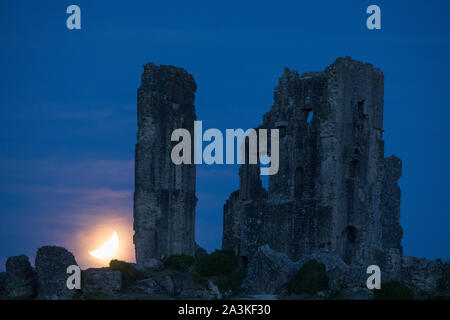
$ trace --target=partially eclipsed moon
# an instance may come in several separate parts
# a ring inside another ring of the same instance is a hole
[[[117,250],[119,246],[119,239],[117,233],[114,231],[111,237],[102,245],[97,249],[93,251],[90,251],[89,254],[94,257],[99,259],[106,260],[113,257]]]

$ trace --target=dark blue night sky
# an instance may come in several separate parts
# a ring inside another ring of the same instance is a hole
[[[248,128],[258,126],[273,102],[273,90],[285,66],[300,72],[322,70],[340,56],[349,56],[381,68],[385,75],[385,125],[386,157],[393,153],[403,160],[401,224],[404,230],[404,254],[432,258],[450,259],[450,168],[449,90],[450,86],[450,1],[254,1],[32,1],[2,0],[0,7],[0,269],[8,256],[25,253],[33,259],[37,247],[48,244],[62,245],[78,254],[81,241],[90,242],[86,230],[102,223],[119,224],[130,234],[132,226],[132,203],[137,92],[144,63],[170,64],[184,68],[195,77],[198,87],[195,105],[204,128]],[[222,208],[230,193],[238,187],[237,166],[203,166],[198,167],[197,190],[198,197],[196,235],[198,243],[210,251],[221,246]],[[70,32],[66,27],[66,7],[71,4],[80,5],[82,14],[82,30]],[[381,7],[382,31],[366,29],[366,7],[374,3]]]

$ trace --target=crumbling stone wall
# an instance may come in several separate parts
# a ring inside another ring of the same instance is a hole
[[[134,232],[134,239],[137,263],[145,265],[151,263],[151,259],[164,257],[173,254],[183,254],[194,255],[195,251],[194,233],[195,221],[195,210],[197,199],[195,195],[196,173],[194,164],[174,165],[171,160],[171,153],[172,147],[175,142],[171,142],[171,133],[178,128],[186,128],[193,135],[193,127],[196,116],[194,104],[196,85],[192,76],[183,69],[164,65],[159,66],[149,63],[144,68],[141,85],[138,91],[138,130],[135,154]]]
[[[401,281],[415,292],[417,298],[426,298],[430,296],[445,296],[450,297],[450,262],[439,259],[432,261],[427,259],[408,256],[403,256],[401,260],[402,264]]]
[[[264,115],[261,128],[271,129],[278,128],[280,136],[280,162],[278,174],[269,177],[269,191],[264,190],[261,186],[258,165],[243,165],[240,169],[240,189],[232,193],[224,207],[223,248],[234,251],[245,263],[254,254],[259,246],[268,244],[273,250],[284,253],[294,260],[319,251],[335,252],[348,264],[364,265],[375,264],[390,272],[400,269],[394,265],[400,260],[402,249],[400,243],[402,232],[398,221],[400,212],[400,191],[397,182],[401,175],[401,162],[397,157],[384,158],[383,115],[384,75],[380,70],[347,57],[338,59],[322,72],[309,72],[301,75],[286,68],[274,92],[274,103],[270,111]]]

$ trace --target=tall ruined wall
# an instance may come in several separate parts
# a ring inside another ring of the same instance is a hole
[[[195,250],[194,235],[196,198],[195,193],[195,165],[174,165],[171,160],[171,152],[172,148],[171,135],[176,128],[186,128],[193,135],[193,125],[196,118],[194,103],[196,85],[192,76],[182,69],[163,65],[159,66],[149,63],[144,68],[141,85],[138,91],[138,130],[135,154],[134,235],[137,264],[147,264],[151,258],[159,258],[173,254],[183,254],[193,255]]]
[[[384,76],[380,70],[349,58],[340,58],[322,72],[311,72],[300,75],[295,71],[285,70],[274,93],[274,105],[264,117],[262,128],[278,128],[280,132],[280,164],[278,174],[269,177],[269,192],[260,187],[259,172],[255,165],[243,165],[240,170],[241,188],[231,196],[224,207],[224,225],[223,248],[233,250],[246,261],[260,245],[269,244],[272,249],[285,253],[293,260],[320,250],[337,252],[347,264],[358,264],[377,263],[383,266],[389,258],[385,252],[401,253],[401,229],[398,224],[400,196],[397,181],[401,174],[401,168],[396,161],[384,158],[384,144],[382,137]]]
[[[401,191],[397,182],[401,176],[402,172],[402,163],[400,159],[394,156],[384,159],[384,173],[383,186],[381,198],[382,204],[381,202],[382,245],[384,252],[384,264],[388,273],[388,278],[393,278],[397,279],[400,275],[402,267],[402,258],[403,252],[401,244],[401,240],[403,236],[403,231],[400,222],[400,207]]]

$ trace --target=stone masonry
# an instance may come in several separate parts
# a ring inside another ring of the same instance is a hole
[[[400,191],[397,181],[401,175],[401,160],[393,156],[384,158],[383,115],[384,77],[381,70],[347,57],[338,59],[322,72],[309,72],[301,74],[286,68],[274,92],[274,103],[270,111],[264,115],[262,129],[279,129],[280,141],[280,165],[278,174],[269,176],[269,191],[262,187],[258,165],[242,165],[239,171],[240,179],[240,189],[232,193],[224,206],[223,235],[223,249],[232,250],[247,264],[260,246],[267,244],[274,250],[286,254],[292,261],[320,251],[336,252],[347,264],[364,266],[377,263],[389,276],[396,277],[400,271],[402,251],[401,243],[402,231],[399,223],[400,209]]]
[[[185,128],[193,135],[193,127],[196,116],[194,104],[196,85],[192,76],[183,69],[164,65],[159,66],[149,63],[144,66],[141,85],[138,91],[138,130],[135,154],[134,232],[134,239],[137,263],[144,265],[151,263],[153,258],[160,259],[172,254],[183,254],[194,255],[195,251],[194,233],[195,221],[195,211],[197,199],[195,194],[196,176],[195,165],[174,165],[171,160],[171,154],[172,146],[177,142],[171,142],[171,133],[178,128]]]

